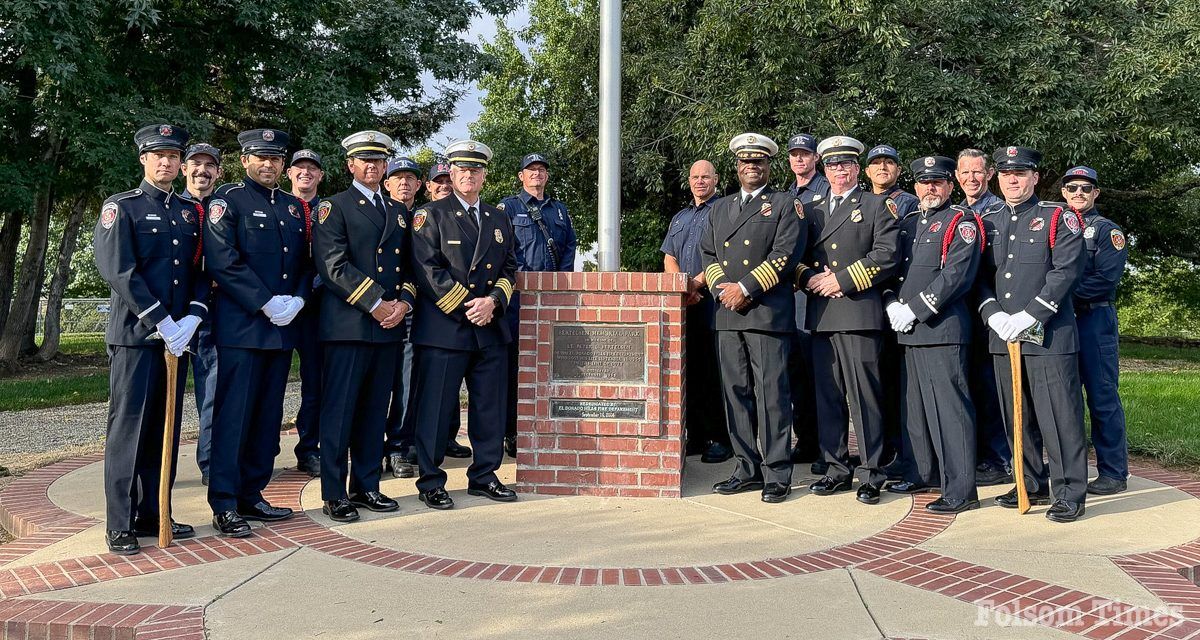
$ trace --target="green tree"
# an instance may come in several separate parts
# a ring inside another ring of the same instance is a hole
[[[727,141],[739,132],[756,131],[781,141],[798,132],[853,135],[868,144],[890,142],[907,158],[936,153],[951,155],[968,146],[988,150],[1010,144],[1033,146],[1045,152],[1043,195],[1057,199],[1056,178],[1071,165],[1085,163],[1099,170],[1105,189],[1101,208],[1129,230],[1139,252],[1200,259],[1200,226],[1180,224],[1172,211],[1183,210],[1195,221],[1200,137],[1195,118],[1200,75],[1194,49],[1200,41],[1200,4],[1162,0],[932,0],[769,0],[749,4],[732,0],[628,0],[624,3],[622,125],[623,267],[654,270],[661,263],[657,248],[668,216],[686,201],[686,168],[697,158],[712,158],[730,186],[733,176]],[[502,33],[489,50],[501,63],[480,82],[489,92],[473,134],[498,149],[513,153],[538,144],[559,161],[555,185],[567,195],[583,243],[595,239],[598,10],[593,0],[531,0],[531,25],[518,33]],[[782,157],[774,166],[773,183],[782,186],[792,178]]]
[[[289,130],[296,145],[336,154],[340,138],[356,129],[377,128],[407,145],[425,139],[452,117],[461,86],[481,75],[489,59],[465,37],[471,18],[484,12],[499,15],[509,10],[516,0],[305,0],[200,2],[196,0],[9,0],[0,14],[0,255],[0,365],[10,366],[31,349],[37,305],[49,271],[51,302],[66,290],[81,225],[93,225],[100,201],[108,194],[133,187],[140,172],[130,135],[142,124],[165,121],[183,125],[198,140],[210,141],[228,152],[235,150],[237,131],[265,125]],[[52,357],[57,349],[57,307],[51,304],[40,358]],[[47,265],[52,217],[63,219],[53,266]],[[333,188],[345,178],[336,169],[328,175]],[[423,75],[445,88],[427,90]]]

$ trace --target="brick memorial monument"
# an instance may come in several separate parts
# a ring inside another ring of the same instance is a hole
[[[525,493],[643,497],[680,497],[685,447],[683,429],[684,300],[687,289],[687,274],[599,272],[576,273],[524,272],[517,275],[521,309],[518,385],[517,490]]]

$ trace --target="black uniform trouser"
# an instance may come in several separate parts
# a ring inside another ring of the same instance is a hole
[[[975,413],[967,389],[968,345],[938,345],[934,346],[908,346],[903,348],[903,389],[907,402],[902,408],[902,421],[906,427],[902,442],[903,452],[909,463],[905,471],[905,479],[915,483],[940,486],[944,497],[955,500],[972,500],[978,498],[975,480]]]
[[[251,506],[263,500],[262,492],[270,481],[275,459],[280,450],[280,427],[283,410],[283,400],[292,359],[292,349],[268,350],[218,346],[218,366],[208,501],[214,513],[236,509],[238,505]]]
[[[713,309],[711,301],[702,301],[686,308],[685,409],[685,420],[689,449],[702,449],[710,441],[730,446],[730,434],[726,423],[722,395],[719,363],[717,355],[717,338],[712,327],[712,317]]]
[[[467,471],[469,485],[484,486],[498,479],[495,474],[502,461],[506,398],[508,391],[507,343],[473,350],[457,350],[421,345],[415,346],[416,446],[420,475],[416,484],[419,491],[425,492],[445,486],[446,474],[441,468],[450,431],[451,416],[458,413],[459,391],[465,378],[468,391],[468,413],[467,432],[473,451],[473,460]]]
[[[517,403],[518,397],[517,389],[519,376],[519,332],[514,334],[512,342],[507,345],[506,356],[506,363],[508,374],[508,390],[505,408],[505,437],[515,437],[517,432],[518,405]]]
[[[1027,491],[1042,493],[1052,490],[1054,498],[1079,503],[1085,502],[1087,475],[1086,442],[1083,423],[1083,398],[1076,354],[1023,356],[1023,460]],[[1000,403],[1005,425],[1011,441],[1013,434],[1013,402],[1011,370],[1007,354],[995,354],[993,358],[994,368],[1001,399]],[[1043,460],[1043,442],[1049,458],[1048,466]]]
[[[807,331],[798,329],[792,336],[792,347],[788,363],[793,413],[793,429],[796,439],[794,459],[806,461],[821,459],[818,432],[818,425],[815,411],[816,401],[813,372],[812,333]]]
[[[790,432],[792,423],[790,389],[787,365],[791,344],[791,334],[728,330],[717,330],[717,349],[724,395],[726,420],[729,427],[731,446],[737,463],[732,476],[745,480],[761,480],[767,483],[780,483],[790,486],[792,471],[790,456]]]
[[[883,451],[881,455],[881,463],[888,464],[895,460],[901,470],[906,470],[911,464],[911,459],[904,457],[902,442],[904,426],[900,416],[905,400],[902,394],[902,385],[898,384],[904,364],[903,351],[893,331],[881,331],[882,345],[880,360],[880,379],[889,382],[882,385],[882,415],[884,427]]]
[[[417,352],[411,342],[404,342],[403,357],[397,357],[393,388],[386,420],[385,433],[384,454],[407,454],[410,447],[415,446],[416,400],[416,386],[413,382],[413,373],[416,369]],[[456,438],[460,428],[461,418],[459,408],[456,404],[451,415],[447,443]]]
[[[829,467],[827,475],[839,481],[850,480],[848,445],[849,422],[853,420],[861,461],[858,469],[861,481],[879,485],[886,481],[886,474],[881,470],[884,433],[881,403],[883,395],[879,360],[882,347],[881,331],[861,331],[857,332],[814,332],[813,337],[813,358],[816,387],[818,428],[822,454]]]
[[[148,524],[158,524],[158,497],[166,404],[166,369],[163,346],[132,347],[109,345],[110,370],[107,436],[104,453],[104,481],[106,504],[106,526],[108,530],[128,531],[133,529],[135,519]],[[173,460],[177,460],[180,423],[188,362],[186,354],[180,358],[177,374]],[[173,462],[171,481],[173,485],[176,467]]]
[[[978,323],[974,335],[980,336],[972,345],[970,351],[970,373],[969,378],[971,398],[976,410],[977,422],[977,462],[986,462],[1001,468],[1011,468],[1012,456],[1009,438],[1005,428],[1003,414],[1000,409],[1000,397],[991,355],[988,349],[989,328]]]
[[[320,307],[322,295],[319,291],[310,296],[300,314],[301,330],[297,345],[297,350],[300,362],[301,402],[296,418],[296,424],[299,440],[293,451],[300,462],[309,455],[319,455],[320,431],[320,417],[322,410],[322,396],[323,346],[318,338]]]
[[[347,481],[349,477],[349,494],[356,495],[379,490],[384,440],[384,431],[390,397],[396,394],[403,396],[403,389],[394,390],[393,384],[402,344],[398,342],[378,344],[363,342],[325,342],[324,349],[323,391],[325,400],[321,413],[321,488],[323,500],[332,501],[347,498]]]

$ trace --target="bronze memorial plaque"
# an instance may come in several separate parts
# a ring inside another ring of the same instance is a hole
[[[645,400],[570,399],[551,398],[550,418],[641,420],[645,419]]]
[[[555,324],[552,328],[552,368],[551,379],[564,381],[587,380],[625,382],[645,382],[645,325]]]

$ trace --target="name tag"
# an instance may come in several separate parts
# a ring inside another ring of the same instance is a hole
[[[525,218],[530,217],[526,214],[519,214],[515,217],[520,218]]]
[[[161,217],[157,215],[151,214],[146,216],[147,221],[148,220],[155,221],[161,221]]]
[[[261,211],[254,211],[251,216],[258,217],[268,217],[267,214]]]
[[[460,245],[462,241],[456,240],[449,240],[448,239],[447,244],[454,245]]]

